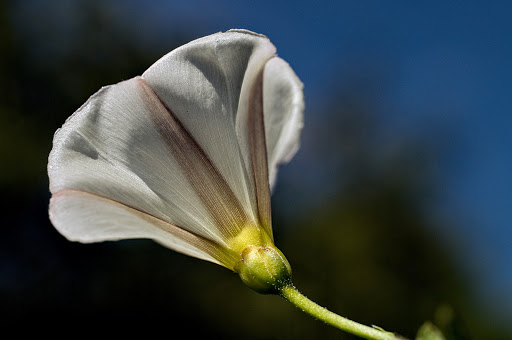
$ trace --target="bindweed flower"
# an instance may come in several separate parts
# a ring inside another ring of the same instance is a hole
[[[84,242],[142,238],[152,239],[173,250],[221,265],[238,273],[245,284],[257,292],[279,294],[305,312],[334,326],[369,339],[395,339],[392,334],[348,320],[317,305],[297,291],[291,281],[291,267],[283,254],[274,244],[271,219],[270,192],[275,183],[278,166],[292,158],[298,149],[300,133],[303,125],[303,99],[302,84],[289,65],[276,55],[276,49],[266,37],[244,30],[230,30],[193,41],[165,55],[140,76],[101,89],[73,114],[55,134],[48,164],[51,198],[49,211],[50,219],[57,230],[70,240]]]
[[[179,252],[216,263],[232,270],[247,272],[242,253],[249,246],[265,249],[264,253],[281,254],[275,247],[273,241],[270,205],[270,189],[275,183],[278,165],[287,161],[297,152],[303,121],[303,101],[302,84],[289,65],[276,55],[276,49],[266,37],[244,30],[230,30],[193,41],[169,53],[155,63],[141,76],[101,89],[73,114],[55,134],[48,167],[52,197],[49,212],[51,220],[60,233],[72,241],[91,242],[136,238],[149,238]]]

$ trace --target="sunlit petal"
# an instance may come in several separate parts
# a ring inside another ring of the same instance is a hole
[[[272,236],[269,177],[267,158],[267,153],[265,137],[264,115],[263,110],[263,68],[250,84],[246,100],[247,104],[247,121],[245,125],[247,126],[247,138],[249,146],[248,154],[251,158],[249,163],[252,167],[253,180],[255,188],[258,219],[260,223],[267,233]],[[240,119],[239,122],[244,122]]]
[[[266,37],[242,30],[233,30],[225,33],[214,34],[194,41],[166,55],[147,70],[142,76],[195,140],[218,169],[244,207],[250,208],[248,212],[256,221],[256,201],[248,141],[245,137],[247,126],[247,102],[248,91],[267,60],[275,55],[275,48]],[[237,131],[236,123],[241,120],[245,127],[243,132]]]
[[[249,243],[260,247],[272,244],[270,189],[274,184],[278,165],[290,159],[297,150],[303,111],[302,85],[287,63],[275,56],[275,48],[266,37],[244,30],[232,30],[196,40],[171,52],[155,63],[141,76],[101,89],[67,120],[63,127],[56,132],[48,166],[52,197],[50,212],[53,223],[68,238],[85,242],[139,237],[150,238],[178,251],[224,265],[232,270],[240,258],[241,253]],[[137,224],[143,224],[138,232]]]
[[[283,163],[290,161],[297,151],[299,147],[300,134],[303,126],[303,112],[304,108],[303,89],[303,85],[289,65],[280,58],[276,57],[269,60],[265,66],[263,80],[263,99],[267,148],[267,152],[269,167],[269,179],[271,188],[275,185],[278,166]]]
[[[177,225],[182,226],[192,232],[223,244],[225,238],[219,230],[215,228],[215,221],[190,183],[183,169],[168,148],[168,144],[156,126],[147,103],[146,93],[141,90],[138,77],[103,89],[89,99],[55,134],[53,148],[49,158],[50,189],[53,194],[66,189],[73,189],[93,193],[116,201]]]
[[[74,190],[63,190],[53,196],[50,202],[50,217],[55,227],[70,240],[87,243],[100,241],[142,238],[152,239],[170,248],[182,253],[216,263],[221,264],[215,255],[219,252],[213,243],[167,222],[156,218],[143,212],[126,206],[117,202],[88,193]]]

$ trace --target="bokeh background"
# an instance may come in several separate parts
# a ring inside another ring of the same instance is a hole
[[[276,243],[292,263],[295,284],[307,296],[336,312],[367,324],[375,324],[412,338],[423,321],[430,320],[441,328],[449,339],[512,339],[512,211],[512,137],[512,31],[510,2],[382,1],[113,1],[11,1],[0,1],[0,97],[0,189],[3,197],[0,245],[0,325],[22,331],[76,334],[104,332],[120,335],[139,329],[173,337],[246,338],[251,339],[352,338],[311,319],[276,296],[261,296],[244,287],[236,275],[220,267],[172,252],[150,241],[137,240],[87,245],[69,242],[54,230],[46,216],[49,197],[46,164],[53,133],[99,87],[139,75],[163,54],[195,38],[232,28],[245,28],[267,35],[305,84],[306,118],[301,150],[295,159],[282,169],[272,202]]]

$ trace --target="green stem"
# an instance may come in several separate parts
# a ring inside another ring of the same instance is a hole
[[[332,326],[366,339],[379,340],[398,340],[392,333],[383,331],[379,329],[363,325],[338,315],[320,306],[303,295],[292,285],[285,285],[280,291],[280,295],[285,299],[308,314]]]

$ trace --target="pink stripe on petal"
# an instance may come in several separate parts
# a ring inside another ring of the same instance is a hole
[[[252,85],[249,96],[248,115],[248,123],[249,142],[256,194],[257,206],[259,221],[266,231],[272,238],[271,212],[270,195],[269,178],[267,158],[267,151],[265,137],[265,132],[263,110],[263,70],[260,71]]]
[[[138,78],[138,85],[145,94],[143,98],[153,121],[157,129],[164,139],[168,148],[177,161],[191,185],[216,223],[216,228],[226,237],[235,237],[243,227],[251,222],[249,216],[229,186],[225,179],[198,144],[180,122],[159,98],[143,78]]]
[[[191,255],[218,263],[231,269],[235,260],[230,258],[231,255],[220,246],[214,242],[161,219],[113,200],[90,193],[78,190],[62,190],[53,195],[50,202],[50,218],[58,230],[69,239],[86,243],[91,242],[136,238],[149,238],[167,247],[186,254]]]

